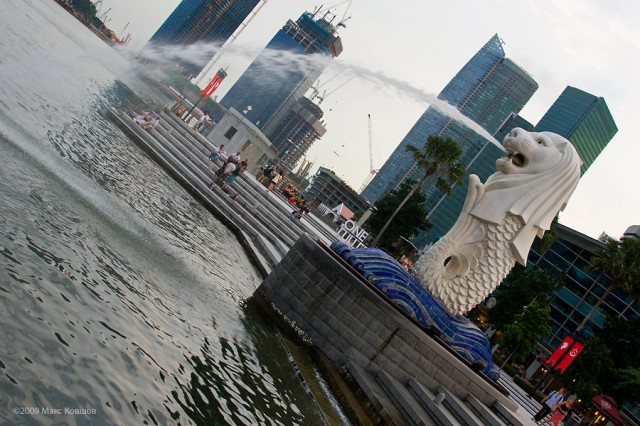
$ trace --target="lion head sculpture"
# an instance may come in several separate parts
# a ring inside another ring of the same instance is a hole
[[[580,173],[581,161],[574,147],[568,140],[557,134],[548,132],[529,132],[519,128],[515,128],[504,138],[503,145],[508,155],[497,160],[496,165],[497,172],[490,176],[484,185],[484,195],[469,213],[473,216],[485,221],[497,224],[502,222],[508,213],[520,217],[525,225],[512,242],[517,261],[526,266],[527,255],[536,235],[541,237],[550,226],[558,212],[564,209],[566,203],[578,184]]]

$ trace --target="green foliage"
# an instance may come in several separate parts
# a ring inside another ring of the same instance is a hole
[[[587,342],[584,350],[565,374],[570,383],[569,388],[585,400],[599,393],[610,395],[620,404],[629,401],[636,401],[640,400],[640,348],[640,334],[636,323],[620,318],[608,318],[605,327],[597,333],[597,337],[591,339]]]
[[[450,138],[444,138],[434,135],[427,137],[427,143],[421,148],[417,148],[411,145],[407,146],[406,150],[412,154],[416,166],[425,171],[423,175],[400,203],[377,234],[371,245],[376,245],[381,246],[382,236],[393,221],[396,216],[403,208],[405,204],[421,187],[424,181],[429,177],[433,175],[437,176],[436,186],[446,194],[450,194],[452,185],[461,183],[464,176],[465,168],[464,164],[456,163],[461,156],[462,151],[457,142]]]
[[[427,211],[424,206],[426,199],[426,195],[420,190],[415,191],[402,210],[400,210],[394,219],[390,224],[378,244],[378,246],[388,251],[390,251],[394,242],[401,236],[408,238],[412,236],[417,230],[424,229],[430,226],[426,217]],[[415,181],[407,180],[396,190],[389,193],[383,197],[375,204],[376,210],[365,223],[364,227],[372,234],[376,235],[389,219],[401,202],[407,195],[415,185]]]
[[[83,15],[86,19],[90,21],[96,17],[96,8],[94,4],[89,0],[72,0],[72,6],[74,10]]]
[[[600,339],[610,350],[611,359],[617,368],[635,367],[640,366],[640,328],[636,322],[617,317],[608,317],[605,327],[596,334]]]
[[[523,308],[521,312],[515,316],[515,321],[511,324],[505,326],[499,342],[506,351],[511,352],[511,356],[518,362],[522,362],[526,356],[534,350],[539,337],[550,334],[552,330],[550,324],[550,307],[547,301],[543,300],[536,300]]]
[[[590,260],[591,266],[589,270],[605,274],[611,279],[611,283],[605,292],[601,296],[577,328],[576,333],[580,333],[591,318],[595,312],[608,296],[613,289],[618,289],[626,293],[636,299],[640,296],[640,239],[627,238],[619,241],[609,237],[605,247],[597,249]]]
[[[516,315],[522,311],[522,307],[534,300],[542,299],[546,300],[548,294],[560,288],[563,284],[560,274],[544,270],[537,267],[525,268],[520,265],[517,265],[499,288],[495,296],[497,302],[495,308],[489,311],[490,322],[499,330],[504,330],[505,326],[514,322]]]
[[[466,168],[463,164],[457,162],[460,158],[462,154],[462,150],[457,142],[450,138],[444,138],[434,135],[427,137],[427,142],[422,149],[409,145],[405,149],[412,154],[416,163],[425,172],[421,181],[437,173],[438,177],[436,183],[437,188],[450,196],[452,184],[461,184]]]
[[[508,376],[513,377],[517,375],[517,369],[509,365],[504,365],[502,368],[503,372],[507,374]]]
[[[640,401],[640,369],[636,368],[625,368],[617,371],[617,383],[613,386],[611,394],[618,403],[618,405],[628,401]]]
[[[612,239],[608,239],[605,249],[599,248],[590,259],[591,269],[608,275],[611,279],[611,285],[615,288],[619,289],[630,295],[636,299],[640,296],[640,239],[627,238],[620,241]]]
[[[569,390],[575,393],[582,399],[586,401],[590,400],[594,396],[603,392],[603,388],[602,383],[615,376],[615,369],[610,354],[610,350],[604,342],[598,337],[594,337],[587,341],[583,350],[570,367],[565,373],[565,381]]]
[[[536,393],[535,388],[532,384],[527,381],[524,380],[518,376],[516,376],[512,378],[514,378],[514,382],[519,386],[529,395],[535,395]]]

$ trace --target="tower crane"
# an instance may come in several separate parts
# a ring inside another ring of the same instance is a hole
[[[376,175],[379,170],[374,168],[373,159],[373,139],[372,134],[371,117],[368,113],[368,138],[369,150],[370,170],[369,174],[364,182],[360,188],[358,192],[361,193],[372,179]]]

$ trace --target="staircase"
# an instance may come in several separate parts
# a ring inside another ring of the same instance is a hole
[[[462,400],[440,385],[433,389],[412,379],[402,383],[380,370],[365,370],[348,361],[346,368],[354,380],[370,401],[373,408],[387,425],[477,426],[511,426],[530,425],[534,424],[530,419],[534,405],[515,413],[498,403],[488,406],[469,394]]]

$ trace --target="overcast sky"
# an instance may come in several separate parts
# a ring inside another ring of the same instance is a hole
[[[462,0],[447,1],[405,0],[396,3],[380,0],[363,0],[320,2],[305,0],[268,0],[214,68],[227,67],[229,75],[216,94],[223,96],[252,60],[289,18],[295,20],[305,11],[313,11],[319,4],[332,9],[338,20],[348,18],[340,32],[345,50],[320,78],[320,92],[327,92],[322,105],[328,133],[307,152],[307,158],[319,166],[331,168],[357,191],[370,173],[367,114],[371,114],[374,168],[379,168],[428,106],[428,100],[439,93],[468,60],[496,33],[503,39],[506,55],[533,76],[540,87],[520,114],[535,125],[568,84],[605,99],[619,130],[608,146],[585,174],[559,220],[563,224],[596,239],[603,231],[617,239],[629,225],[640,224],[640,139],[640,122],[636,107],[640,84],[640,29],[636,21],[640,13],[640,1],[620,0],[613,3],[591,0]],[[139,50],[181,1],[177,0],[103,0],[100,9],[117,35],[132,34],[131,50]]]

